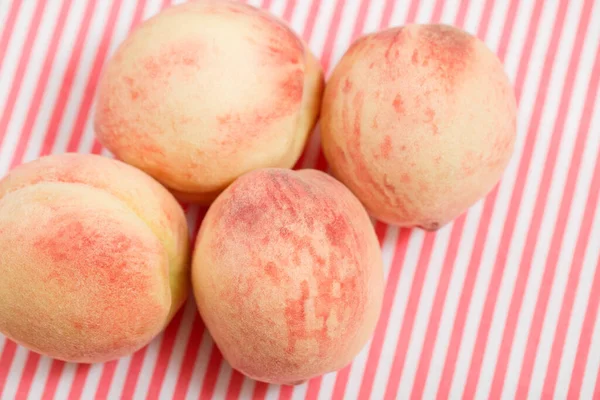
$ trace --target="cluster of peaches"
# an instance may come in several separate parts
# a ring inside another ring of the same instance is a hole
[[[204,0],[172,7],[142,24],[122,43],[105,69],[100,83],[95,118],[96,137],[121,161],[92,155],[69,154],[50,156],[19,166],[0,181],[0,333],[37,352],[66,361],[90,363],[119,358],[144,346],[163,329],[185,301],[191,281],[199,312],[220,350],[233,367],[252,378],[271,383],[293,384],[347,365],[371,337],[380,312],[384,281],[381,251],[369,214],[385,223],[435,230],[459,215],[496,185],[511,155],[514,143],[516,106],[513,91],[497,57],[478,39],[456,28],[443,25],[410,25],[366,35],[352,44],[325,85],[322,69],[303,41],[281,21],[263,11],[236,2]],[[319,116],[323,151],[334,177],[316,170],[292,171]],[[177,200],[210,205],[190,257],[189,233],[183,210]]]

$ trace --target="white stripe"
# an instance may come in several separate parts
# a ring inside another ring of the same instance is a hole
[[[285,10],[286,2],[286,0],[274,0],[271,5],[270,10],[271,13],[281,18],[282,17]]]
[[[440,23],[454,25],[456,24],[456,17],[458,13],[460,6],[460,0],[449,0],[446,1],[442,11]]]
[[[75,374],[77,368],[77,364],[73,363],[65,363],[56,388],[55,397],[57,399],[65,399],[68,397],[70,390]]]
[[[2,148],[0,148],[0,176],[4,174],[8,169],[15,148],[20,137],[25,118],[30,109],[30,105],[48,49],[51,37],[56,26],[59,11],[62,6],[62,1],[60,7],[56,7],[46,6],[43,13],[31,50],[29,61],[25,67],[22,84],[20,85],[12,113],[9,117],[6,134]]]
[[[527,102],[528,95],[535,97],[537,87],[536,76],[539,80],[539,71],[541,70],[550,34],[549,30],[542,27],[552,24],[555,14],[556,4],[545,3],[545,8],[542,15],[533,49],[533,55],[529,64],[529,71],[532,71],[532,64],[538,67],[532,75],[528,74],[524,86],[523,95],[517,120],[518,136],[515,152],[503,176],[498,193],[490,224],[479,271],[468,310],[468,315],[464,327],[460,350],[457,360],[450,396],[460,398],[469,372],[470,361],[477,335],[482,312],[495,262],[495,258],[504,225],[512,191],[517,172],[518,163],[522,149],[523,139],[526,134],[530,115],[533,101]],[[507,265],[505,278],[514,276],[514,272],[510,273],[511,265]]]
[[[300,36],[301,36],[309,14],[312,3],[312,1],[297,1],[294,11],[291,16],[290,25],[295,32]]]
[[[294,390],[292,396],[292,400],[303,400],[305,399],[308,387],[308,383],[305,383],[300,385],[294,386]]]
[[[465,16],[463,29],[472,34],[476,35],[483,16],[483,12],[487,1],[483,1],[469,0],[468,8]]]
[[[279,396],[280,390],[281,385],[269,385],[266,393],[265,398],[267,400],[277,400]],[[244,397],[240,396],[241,399],[244,399]]]
[[[396,259],[397,264],[396,268],[401,268],[401,272],[399,276],[394,299],[389,316],[388,324],[384,340],[382,345],[380,357],[373,383],[372,394],[373,398],[383,398],[390,372],[396,351],[397,343],[406,308],[411,286],[416,269],[418,258],[425,234],[419,230],[415,230],[409,237],[405,255],[403,263]]]
[[[247,378],[244,378],[242,382],[239,399],[247,399],[252,397],[255,385],[255,381],[251,379]]]
[[[9,12],[11,8],[10,6],[6,5],[7,6],[0,7],[0,27],[2,27],[2,29],[6,29],[5,28],[6,23],[7,25]],[[1,35],[1,31],[0,29],[0,33]]]
[[[428,23],[432,20],[431,19],[435,4],[435,0],[419,0],[419,5],[415,21],[417,23],[423,24]]]

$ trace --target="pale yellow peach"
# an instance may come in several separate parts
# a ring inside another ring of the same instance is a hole
[[[146,174],[121,162],[93,155],[66,154],[46,157],[16,168],[0,182],[0,310],[0,331],[11,339],[40,353],[66,361],[85,362],[105,361],[129,354],[145,345],[162,330],[186,299],[189,283],[189,249],[187,225],[182,209],[170,193]]]
[[[149,173],[182,199],[209,203],[221,191],[243,173],[262,167],[292,167],[300,155],[319,112],[323,81],[321,67],[303,41],[280,20],[265,12],[238,2],[201,0],[169,8],[139,26],[120,46],[106,67],[100,82],[95,128],[99,140],[121,159]]]

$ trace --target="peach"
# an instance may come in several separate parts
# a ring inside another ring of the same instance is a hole
[[[78,362],[99,362],[117,358],[131,353],[145,345],[162,330],[187,297],[189,289],[189,247],[187,225],[182,209],[170,193],[157,182],[142,172],[119,161],[92,155],[65,154],[45,157],[18,167],[0,181],[0,321],[0,331],[11,339],[37,352],[62,360]]]
[[[209,203],[221,191],[243,173],[262,167],[292,167],[299,157],[318,116],[323,85],[322,69],[303,41],[279,19],[254,7],[236,2],[203,0],[172,7],[143,23],[122,43],[106,67],[100,82],[95,125],[98,139],[120,159],[145,171],[170,189],[177,197],[190,201]]]
[[[348,189],[330,176],[315,170],[264,169],[245,174],[224,191],[210,207],[197,238],[192,265],[192,285],[201,316],[226,360],[236,369],[257,380],[274,383],[292,384],[344,367],[361,349],[373,331],[380,312],[383,290],[382,260],[379,245],[370,220],[364,208]]]
[[[382,221],[402,226],[418,226],[433,231],[456,217],[491,190],[500,178],[512,154],[516,133],[516,104],[514,92],[499,60],[480,40],[456,28],[443,25],[409,25],[368,35],[354,42],[335,69],[324,93],[321,122],[323,150],[335,176],[348,186],[363,203],[371,214]]]

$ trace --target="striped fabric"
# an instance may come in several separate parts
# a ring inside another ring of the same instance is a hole
[[[37,355],[0,336],[0,398],[125,398],[203,398],[334,399],[451,398],[481,399],[600,398],[600,323],[597,319],[600,291],[600,107],[598,88],[600,77],[600,0],[250,0],[254,4],[282,17],[305,39],[329,73],[352,41],[363,33],[413,22],[439,22],[457,25],[480,37],[499,55],[514,86],[519,104],[516,152],[499,186],[456,221],[433,234],[375,223],[383,250],[386,279],[383,310],[374,337],[349,367],[294,387],[282,387],[255,382],[230,369],[213,343],[190,300],[164,332],[148,346],[127,358],[95,366],[68,364]],[[72,151],[110,155],[95,141],[91,122],[98,78],[104,63],[132,27],[170,4],[170,0],[0,0],[0,176],[16,165],[46,154]],[[327,168],[315,134],[300,163],[301,167]],[[205,210],[191,206],[186,209],[192,231],[196,231]]]

